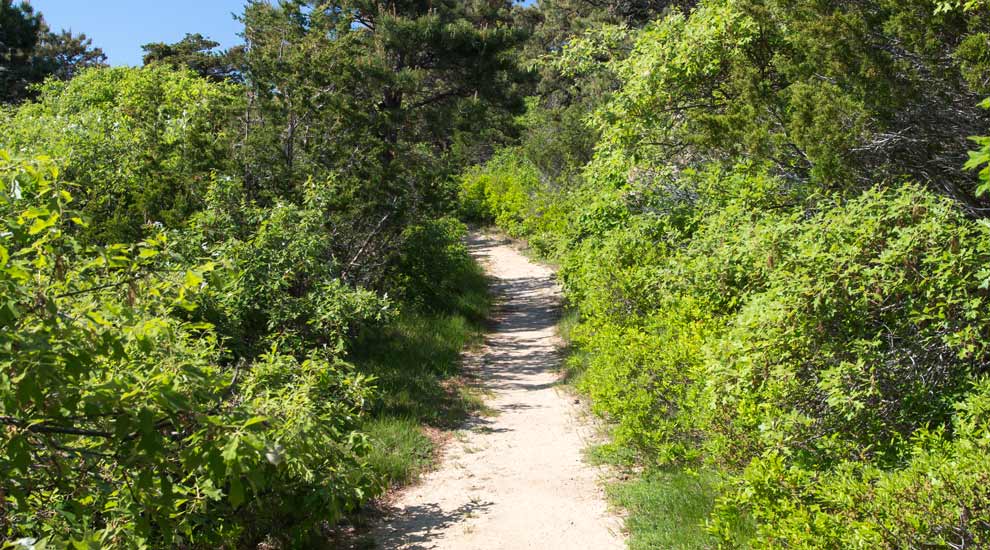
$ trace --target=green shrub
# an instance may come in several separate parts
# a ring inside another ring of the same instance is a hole
[[[0,125],[0,146],[28,156],[47,155],[56,158],[67,180],[76,184],[77,207],[90,222],[82,232],[86,241],[103,243],[132,242],[157,231],[144,226],[159,224],[169,228],[181,227],[192,213],[203,208],[203,197],[214,173],[228,169],[232,137],[230,123],[239,101],[235,85],[208,82],[189,71],[177,71],[162,66],[142,68],[103,68],[86,70],[70,81],[49,80],[41,87],[37,102],[23,105]]]
[[[290,352],[302,357],[311,349],[326,349],[335,354],[345,352],[345,343],[364,324],[373,324],[387,319],[392,313],[389,301],[370,291],[348,285],[340,279],[343,268],[335,257],[332,239],[326,226],[326,213],[319,205],[318,197],[329,191],[325,187],[313,185],[307,189],[307,202],[302,206],[283,201],[265,209],[232,200],[230,204],[210,204],[210,209],[192,219],[191,229],[180,236],[186,254],[194,257],[204,249],[224,267],[211,276],[212,291],[201,295],[202,317],[215,325],[221,334],[230,339],[232,350],[239,356],[251,356],[267,349],[274,341]]]
[[[0,153],[0,286],[5,301],[0,316],[0,477],[3,481],[0,524],[4,539],[36,538],[60,548],[68,544],[115,547],[191,545],[232,548],[278,530],[291,537],[318,522],[336,518],[378,486],[363,467],[367,441],[353,429],[369,394],[368,379],[354,374],[328,350],[311,349],[304,358],[282,353],[275,345],[262,355],[225,363],[223,344],[210,324],[185,321],[217,263],[180,263],[164,235],[136,244],[86,248],[72,237],[71,226],[85,223],[74,210],[70,188],[49,161],[21,162]]]
[[[987,384],[983,380],[974,390],[971,396],[958,405],[952,437],[945,431],[919,430],[905,451],[905,467],[892,470],[879,468],[867,462],[843,462],[825,473],[789,464],[784,454],[772,453],[759,458],[749,465],[736,490],[719,503],[711,531],[728,537],[739,530],[735,525],[742,509],[758,521],[760,528],[750,545],[757,548],[939,548],[984,547],[990,540],[990,474],[986,469],[985,457],[990,448],[990,426],[987,415]]]
[[[944,546],[985,537],[985,494],[979,488],[988,471],[976,461],[988,439],[986,426],[959,412],[981,401],[974,387],[986,371],[990,339],[987,297],[990,226],[967,218],[952,201],[913,185],[872,189],[854,197],[811,196],[744,164],[731,171],[682,172],[677,178],[654,177],[649,184],[634,182],[614,192],[599,189],[596,200],[559,199],[577,211],[561,274],[569,299],[581,309],[581,323],[570,332],[585,362],[579,387],[592,397],[594,409],[614,422],[614,444],[636,448],[651,464],[707,464],[725,472],[722,499],[712,520],[712,532],[731,547],[752,536],[751,545],[814,547],[905,547],[926,540]],[[921,472],[938,472],[938,482],[926,481]]]
[[[538,173],[533,165],[523,156],[510,148],[498,154],[485,165],[474,167],[461,176],[461,202],[466,216],[470,219],[495,223],[513,235],[520,235],[524,233],[523,221],[529,218],[533,210],[532,199],[538,188]]]
[[[669,322],[663,325],[660,316],[652,318],[654,325],[645,328],[621,327],[608,324],[594,329],[593,336],[583,334],[587,327],[575,335],[575,341],[591,354],[589,364],[579,387],[593,399],[593,410],[605,414],[616,422],[612,435],[615,443],[647,451],[661,463],[677,462],[696,456],[698,437],[685,410],[693,405],[694,383],[698,374],[702,324],[686,322],[673,311],[667,311]]]
[[[577,36],[569,30],[535,62],[545,73],[540,97],[530,99],[521,142],[465,175],[463,199],[473,209],[558,262],[568,301],[580,314],[580,323],[571,329],[580,388],[613,426],[613,445],[636,452],[647,466],[716,469],[720,504],[689,520],[707,524],[722,546],[826,548],[955,548],[987,545],[987,466],[978,462],[990,436],[981,412],[990,356],[990,224],[986,224],[988,143],[982,136],[964,168],[967,137],[985,134],[987,115],[977,104],[987,93],[988,6],[978,2],[885,1],[703,0],[686,4],[640,29],[598,25]],[[588,113],[586,135],[597,139],[592,159],[584,156],[574,116]],[[633,507],[666,489],[643,481],[643,498],[626,499]],[[638,537],[655,535],[639,518],[629,522]],[[696,528],[694,546],[713,544]]]
[[[895,191],[872,191],[806,220],[783,221],[771,218],[778,245],[767,260],[774,265],[767,273],[766,289],[751,295],[728,324],[722,339],[711,346],[710,383],[728,438],[735,438],[737,430],[759,431],[763,446],[787,450],[790,458],[804,465],[826,467],[836,460],[871,460],[880,465],[897,465],[903,445],[921,428],[950,427],[953,407],[969,393],[973,377],[983,372],[989,358],[985,266],[990,257],[988,227],[968,221],[952,204],[909,185]]]
[[[392,268],[388,286],[396,290],[404,303],[415,308],[428,310],[434,313],[460,312],[476,322],[484,319],[486,312],[484,306],[464,303],[465,298],[470,298],[479,285],[484,286],[484,274],[468,253],[466,244],[467,230],[464,224],[453,218],[442,218],[425,222],[407,228],[402,235],[402,245]]]

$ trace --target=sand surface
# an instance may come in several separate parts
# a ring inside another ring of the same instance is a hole
[[[558,386],[560,358],[555,326],[559,316],[559,290],[549,268],[534,264],[507,243],[486,235],[473,234],[468,241],[472,253],[485,267],[492,279],[499,304],[495,325],[480,356],[469,359],[466,368],[473,369],[490,395],[486,402],[495,414],[474,417],[454,435],[447,447],[439,468],[396,497],[393,510],[375,530],[375,538],[384,549],[478,549],[603,550],[624,548],[620,522],[609,512],[600,484],[601,470],[584,462],[582,454],[594,432],[582,419],[582,408]]]

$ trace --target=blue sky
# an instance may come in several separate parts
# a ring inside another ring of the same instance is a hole
[[[228,47],[240,43],[241,24],[233,20],[232,13],[241,14],[245,0],[28,0],[35,10],[42,12],[52,30],[70,29],[76,33],[84,33],[93,40],[94,45],[103,49],[112,65],[140,65],[142,56],[141,45],[150,42],[176,42],[187,33],[200,33]]]

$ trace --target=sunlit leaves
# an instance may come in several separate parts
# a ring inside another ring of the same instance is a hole
[[[210,285],[217,264],[183,258],[163,234],[132,245],[84,246],[73,238],[71,228],[80,217],[70,209],[72,193],[48,160],[21,162],[1,153],[0,180],[17,184],[18,194],[0,194],[0,415],[0,485],[6,513],[0,519],[0,532],[6,539],[28,536],[59,548],[99,538],[101,547],[166,546],[179,543],[215,546],[267,527],[250,521],[253,514],[283,509],[302,525],[339,514],[374,486],[374,480],[359,474],[366,442],[350,433],[366,399],[367,380],[351,376],[332,354],[305,349],[303,360],[272,349],[263,359],[242,358],[235,364],[224,363],[224,350],[213,323],[195,319],[199,303],[214,289]],[[307,498],[307,515],[285,503]]]
[[[5,140],[3,146],[29,154],[45,154],[60,160],[65,177],[77,185],[66,193],[76,194],[82,214],[72,232],[83,236],[82,241],[108,243],[140,240],[164,227],[176,227],[201,206],[196,195],[211,173],[228,166],[230,135],[228,127],[237,98],[235,85],[202,81],[190,72],[158,67],[141,69],[123,68],[85,70],[69,82],[51,81],[42,86],[38,103],[23,105],[0,123]],[[48,176],[54,181],[61,175],[57,173]],[[58,170],[50,164],[44,170]]]

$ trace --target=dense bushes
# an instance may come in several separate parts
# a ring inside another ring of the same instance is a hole
[[[51,547],[161,548],[310,547],[325,528],[396,481],[407,481],[417,469],[400,467],[430,444],[422,434],[383,434],[380,427],[408,429],[443,415],[449,402],[463,403],[443,382],[456,375],[460,348],[470,340],[485,309],[484,281],[462,242],[465,228],[443,215],[452,208],[452,183],[444,176],[456,168],[455,145],[472,151],[472,127],[501,124],[517,104],[515,59],[506,52],[522,34],[504,24],[510,6],[466,6],[452,2],[404,7],[302,2],[249,2],[243,16],[248,47],[229,81],[212,81],[166,66],[86,70],[67,82],[48,81],[37,89],[37,100],[0,113],[0,165],[0,545]],[[368,340],[401,351],[376,364],[357,349]],[[423,405],[400,423],[382,403],[406,399]],[[400,435],[416,449],[384,449]],[[415,384],[396,384],[408,370]],[[493,78],[505,86],[479,86]]]
[[[531,101],[524,141],[462,177],[462,200],[561,265],[560,277],[581,321],[571,332],[584,371],[577,382],[598,411],[614,423],[614,445],[636,449],[647,465],[720,472],[703,521],[709,535],[692,534],[694,546],[833,548],[956,548],[988,545],[988,467],[978,461],[990,440],[985,408],[990,346],[990,225],[981,219],[985,191],[964,168],[967,136],[987,132],[978,104],[985,89],[985,43],[988,15],[984,7],[908,2],[809,3],[712,0],[685,12],[673,12],[640,30],[622,27],[575,38],[542,63],[561,69],[612,75],[619,86],[599,101],[589,132],[600,137],[593,159],[583,167],[558,168],[579,158],[580,142],[570,151],[535,147],[558,127],[569,132],[565,109],[543,99]],[[987,151],[972,153],[968,168],[983,170]],[[632,47],[599,39],[625,32]],[[580,80],[568,91],[581,97]]]
[[[462,312],[480,322],[485,313],[463,302],[470,298],[464,294],[477,284],[478,269],[468,253],[464,240],[467,235],[467,226],[453,218],[441,218],[410,227],[403,234],[404,245],[400,250],[390,277],[389,286],[397,290],[403,302],[432,312]]]
[[[968,220],[952,202],[912,185],[894,189],[869,191],[853,199],[819,198],[817,215],[798,210],[759,211],[742,199],[695,207],[692,216],[638,212],[620,227],[582,240],[564,255],[562,276],[584,319],[571,336],[589,358],[580,386],[593,398],[594,408],[615,421],[614,442],[635,447],[661,465],[705,462],[741,476],[729,485],[714,528],[745,523],[733,518],[743,510],[761,524],[753,544],[786,544],[807,547],[862,545],[910,546],[910,540],[982,540],[987,502],[979,487],[988,470],[975,460],[990,434],[984,421],[961,412],[983,400],[974,388],[981,384],[988,363],[987,264],[990,259],[988,226]],[[738,183],[752,189],[760,186],[759,178],[737,176]],[[643,197],[629,193],[626,206],[635,211]],[[893,510],[873,503],[876,497],[900,504]],[[825,522],[811,533],[805,530],[814,521]],[[937,470],[935,481],[917,476]]]
[[[389,318],[389,300],[368,290],[348,286],[340,279],[343,268],[333,254],[332,235],[325,224],[329,214],[325,205],[326,197],[334,191],[330,185],[307,185],[303,204],[282,201],[266,208],[247,203],[240,184],[232,180],[217,183],[205,199],[206,209],[192,218],[188,230],[177,236],[177,243],[188,256],[207,252],[223,266],[209,278],[214,291],[200,295],[202,319],[212,322],[228,340],[236,356],[250,356],[265,351],[274,344],[298,354],[314,349],[325,349],[337,355],[342,352],[347,338],[363,323],[375,323]]]
[[[700,467],[703,490],[689,506],[706,524],[699,546],[807,547],[969,547],[990,544],[987,490],[989,309],[988,138],[967,139],[987,133],[990,15],[984,3],[933,0],[832,2],[777,0],[621,3],[575,18],[576,0],[559,0],[515,13],[496,3],[249,3],[243,18],[249,46],[233,71],[241,84],[212,82],[164,66],[84,71],[69,82],[48,82],[38,89],[38,101],[0,112],[0,202],[0,526],[4,537],[56,545],[232,547],[265,544],[305,545],[314,525],[333,520],[396,477],[409,478],[409,461],[384,451],[392,443],[423,455],[424,439],[398,433],[419,422],[442,424],[443,411],[457,408],[444,384],[484,308],[483,279],[466,255],[462,225],[447,218],[454,192],[449,177],[464,159],[521,136],[460,178],[461,211],[471,218],[497,223],[561,265],[561,277],[581,322],[571,331],[586,367],[580,385],[615,426],[615,443],[673,471],[649,479],[688,488],[687,472]],[[520,103],[522,55],[538,77],[525,115],[510,122]],[[535,30],[529,48],[513,52],[523,34],[508,22]],[[378,377],[379,394],[346,359]]]
[[[314,527],[331,523],[392,483],[405,480],[416,471],[383,469],[387,441],[367,438],[358,428],[390,424],[390,417],[369,425],[367,412],[379,413],[382,399],[424,400],[422,415],[438,415],[453,402],[438,382],[455,374],[459,352],[473,331],[463,320],[484,318],[484,282],[462,244],[465,228],[448,218],[408,227],[381,294],[346,284],[332,250],[326,197],[333,185],[307,185],[302,205],[284,200],[265,208],[247,202],[236,178],[214,177],[199,212],[190,216],[181,230],[158,230],[136,244],[89,244],[85,234],[90,216],[73,209],[76,188],[51,160],[22,161],[3,154],[0,248],[3,312],[0,316],[0,421],[4,426],[0,474],[4,478],[1,528],[6,537],[40,540],[59,548],[71,542],[109,547],[155,546],[237,547],[267,540],[306,545]],[[384,366],[363,361],[361,371],[345,362],[360,334],[379,333],[381,346],[400,346],[411,318],[424,325],[416,337],[441,338],[436,347],[421,347]],[[383,396],[374,390],[382,384],[362,371],[385,377],[381,391],[398,392],[393,379],[407,378],[431,387],[402,386],[403,396]],[[397,304],[408,311],[396,325]],[[414,457],[396,456],[387,459],[404,463]],[[444,336],[428,333],[449,325]]]
[[[301,359],[273,347],[258,356],[226,362],[223,342],[210,324],[185,320],[193,312],[199,295],[211,292],[204,282],[217,263],[190,264],[177,256],[164,234],[132,246],[86,247],[73,238],[69,227],[85,223],[72,208],[72,197],[53,164],[17,162],[4,154],[1,212],[4,223],[1,276],[5,299],[0,356],[0,400],[4,430],[0,471],[5,480],[2,527],[6,534],[25,533],[54,542],[118,546],[179,544],[226,545],[259,536],[272,526],[293,527],[335,517],[375,486],[360,467],[366,443],[352,430],[368,391],[367,381],[351,373],[331,352],[314,349]]]
[[[125,68],[87,70],[69,82],[51,80],[42,86],[38,102],[24,105],[0,126],[2,146],[20,155],[55,155],[66,179],[79,186],[75,193],[79,209],[91,220],[84,232],[87,242],[114,243],[138,240],[150,232],[144,226],[157,225],[173,228],[182,226],[191,214],[203,208],[202,198],[214,174],[229,172],[232,140],[230,121],[239,101],[234,86],[206,82],[189,71],[175,71],[161,66],[137,70]]]
[[[522,225],[525,220],[535,217],[532,191],[539,175],[534,166],[517,151],[505,150],[492,159],[483,167],[476,167],[461,177],[461,194],[463,213],[470,219],[492,221],[514,234],[520,234],[524,232]]]
[[[731,162],[742,158],[768,164],[773,173],[793,182],[840,190],[861,190],[905,174],[937,191],[947,193],[969,209],[983,206],[974,194],[972,179],[958,169],[965,160],[968,136],[984,134],[988,117],[977,105],[990,92],[983,77],[972,78],[986,68],[987,8],[940,10],[928,0],[902,2],[798,3],[791,1],[714,0],[700,3],[690,15],[673,14],[639,32],[630,55],[607,65],[624,84],[598,112],[594,122],[603,135],[595,164],[626,170],[631,159],[641,168],[664,166],[690,167],[700,162]]]

